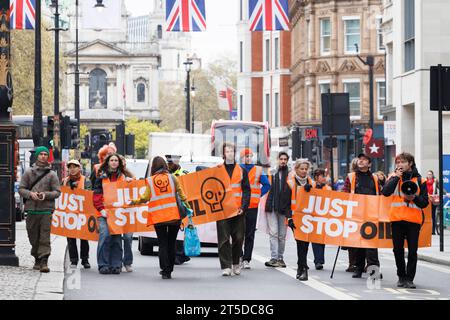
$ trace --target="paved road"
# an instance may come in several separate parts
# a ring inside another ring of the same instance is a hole
[[[285,260],[288,265],[286,269],[265,267],[264,263],[269,257],[268,235],[257,231],[252,270],[243,270],[241,276],[221,277],[218,257],[197,257],[182,266],[175,266],[172,280],[162,280],[158,273],[159,269],[158,258],[154,256],[141,256],[137,249],[137,241],[133,243],[135,272],[118,275],[100,275],[97,271],[95,261],[95,242],[91,246],[91,263],[93,268],[89,270],[79,269],[66,271],[65,292],[65,299],[149,299],[154,300],[179,299],[200,300],[210,299],[237,300],[251,299],[264,300],[294,300],[355,299],[359,300],[388,299],[392,300],[409,299],[450,299],[450,267],[419,261],[416,280],[417,289],[399,289],[395,286],[397,279],[394,258],[391,250],[380,250],[381,271],[384,279],[377,283],[369,282],[364,274],[363,279],[352,279],[351,274],[344,271],[347,266],[348,256],[346,251],[341,251],[333,279],[329,279],[337,248],[327,246],[325,270],[319,271],[314,270],[313,258],[311,246],[308,258],[310,266],[309,281],[301,282],[295,279],[296,271],[296,247],[293,238],[287,243]]]

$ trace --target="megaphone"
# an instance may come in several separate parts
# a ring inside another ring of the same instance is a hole
[[[418,190],[418,185],[412,181],[407,181],[402,184],[401,189],[402,193],[408,196],[410,196],[416,194]]]

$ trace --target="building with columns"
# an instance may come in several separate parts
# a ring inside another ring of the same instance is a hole
[[[321,142],[323,138],[322,131],[321,94],[331,91],[331,93],[348,92],[350,96],[350,114],[352,126],[356,128],[368,127],[370,110],[369,105],[369,68],[358,59],[356,45],[357,44],[360,56],[365,60],[369,54],[375,57],[374,70],[374,133],[377,138],[383,138],[383,119],[379,111],[386,105],[385,80],[385,55],[380,26],[382,15],[382,0],[327,0],[289,0],[292,46],[291,57],[291,80],[290,84],[292,104],[292,121],[295,125],[293,129],[300,131],[301,156],[311,158],[312,149],[318,148],[322,156],[322,162],[329,163],[329,149],[322,146]],[[338,137],[338,145],[334,152],[334,170],[340,175],[345,174],[347,153],[346,137]],[[360,151],[361,144],[355,143],[353,136],[350,136],[350,155]],[[382,158],[376,166],[381,167]]]
[[[78,48],[79,56],[80,84],[80,111],[81,123],[87,124],[90,129],[111,129],[123,119],[133,117],[158,123],[160,122],[159,103],[159,78],[160,54],[157,39],[148,36],[150,23],[146,19],[130,18],[125,7],[124,0],[111,3],[110,12],[98,13],[107,15],[102,19],[93,22],[91,18],[93,9],[88,0],[80,0],[79,13],[79,44]],[[61,109],[66,115],[74,116],[74,100],[75,42],[75,27],[76,23],[75,6],[72,5],[69,12],[70,24],[68,39],[63,45],[67,73],[64,80],[66,86],[67,100],[66,107]]]
[[[395,121],[395,146],[394,153],[409,152],[414,155],[420,173],[425,174],[428,169],[438,173],[438,111],[430,111],[430,66],[441,64],[445,66],[450,66],[450,20],[448,14],[450,10],[450,1],[444,0],[384,0],[383,30],[387,52],[387,107],[383,114],[390,120]],[[443,129],[443,139],[444,154],[450,155],[450,112],[444,112]],[[394,163],[389,165],[393,169]]]

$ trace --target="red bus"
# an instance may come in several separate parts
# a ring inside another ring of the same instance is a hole
[[[212,122],[211,130],[212,144],[212,156],[222,157],[222,144],[225,142],[230,142],[235,144],[237,148],[237,156],[243,148],[250,148],[256,156],[256,164],[265,167],[270,167],[270,130],[267,122],[242,121],[232,120],[218,120]]]

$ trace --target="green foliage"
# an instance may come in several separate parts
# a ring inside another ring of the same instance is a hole
[[[125,125],[125,134],[135,134],[135,143],[136,157],[140,159],[142,158],[146,158],[147,153],[148,149],[148,143],[149,133],[154,132],[160,132],[165,130],[160,128],[155,124],[149,121],[142,121],[135,118],[127,119]]]
[[[224,57],[208,65],[206,69],[191,71],[191,85],[195,87],[195,97],[191,97],[191,117],[194,109],[194,118],[195,122],[201,121],[201,132],[195,133],[203,133],[209,130],[212,120],[219,119],[229,119],[229,112],[218,108],[217,90],[215,86],[216,79],[220,79],[226,84],[232,87],[236,88],[237,79],[236,62],[226,57]],[[161,117],[162,121],[161,125],[166,127],[167,131],[173,131],[177,129],[185,129],[186,97],[184,91],[184,85],[168,83],[161,83],[159,89]]]
[[[13,113],[16,115],[28,115],[33,114],[34,100],[34,95],[35,45],[35,34],[34,30],[11,30],[11,70],[13,79],[14,93],[14,98]],[[50,26],[42,22],[41,33],[41,49],[42,61],[41,65],[42,71],[42,111],[43,115],[52,115],[54,103],[53,93],[54,89],[54,33],[45,30]],[[62,94],[60,100],[62,106],[64,99],[64,92],[60,90]],[[60,66],[65,66],[61,58]],[[61,81],[60,84],[62,89],[62,76],[60,76]],[[61,74],[64,70],[60,70]],[[59,56],[62,57],[62,52]]]

